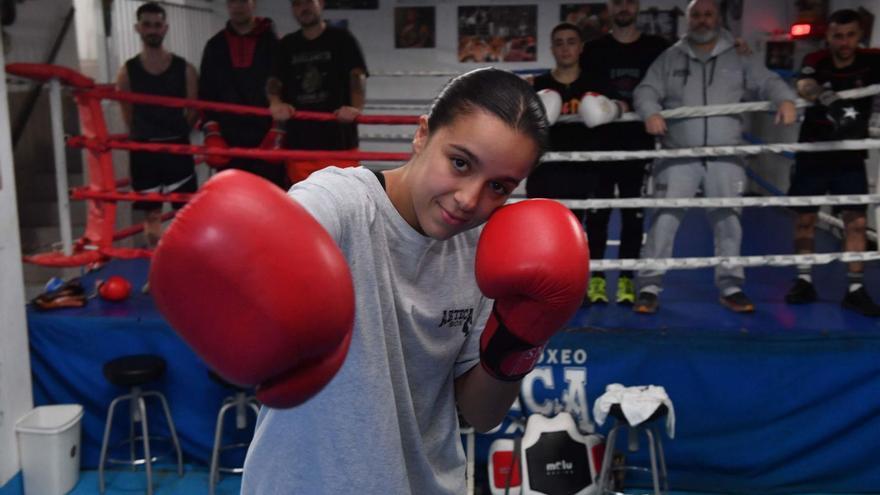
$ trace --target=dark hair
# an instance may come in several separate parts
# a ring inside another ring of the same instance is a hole
[[[470,114],[478,110],[482,110],[496,116],[513,129],[529,136],[537,143],[540,155],[546,149],[548,141],[549,124],[542,104],[531,85],[513,73],[493,68],[476,69],[451,79],[443,88],[435,99],[428,115],[428,129],[430,134],[441,128],[452,124],[458,116]]]
[[[148,2],[141,5],[136,11],[136,19],[139,20],[143,14],[161,14],[164,20],[166,17],[166,11],[161,5],[156,2]]]
[[[847,24],[855,22],[862,28],[862,17],[858,12],[852,9],[842,9],[836,11],[831,14],[828,20],[829,24],[833,23],[838,25]]]
[[[583,41],[583,35],[581,29],[576,25],[572,23],[566,22],[562,22],[554,27],[551,32],[551,41],[555,34],[560,31],[567,30],[574,31],[577,35],[580,40]]]

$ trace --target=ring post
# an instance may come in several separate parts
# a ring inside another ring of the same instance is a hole
[[[52,78],[49,82],[49,95],[52,139],[55,169],[56,191],[58,213],[63,253],[69,257],[72,253],[72,234],[70,205],[66,158],[62,117],[61,85],[57,78]]]

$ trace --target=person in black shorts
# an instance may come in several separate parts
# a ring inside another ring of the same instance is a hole
[[[635,23],[639,10],[639,0],[608,0],[608,12],[612,27],[611,32],[586,44],[580,62],[592,90],[609,98],[625,102],[628,109],[633,107],[633,91],[645,74],[652,62],[670,45],[664,38],[640,32]],[[620,198],[641,198],[648,160],[632,160],[593,164],[593,170],[598,171],[594,198],[614,198],[616,187]],[[589,150],[629,150],[654,149],[654,138],[646,133],[641,122],[603,124],[592,129],[593,138],[589,142]],[[642,209],[621,209],[621,221],[619,258],[639,258],[642,241],[644,220]],[[605,255],[611,209],[592,209],[587,211],[586,224],[592,259],[603,259]],[[618,279],[616,299],[617,304],[634,304],[635,294],[632,271],[623,270]],[[608,303],[604,273],[597,272],[592,275],[587,299],[592,303]]]
[[[830,17],[826,38],[829,48],[805,55],[798,77],[797,88],[800,96],[815,104],[807,109],[798,141],[807,142],[866,138],[872,107],[871,97],[854,100],[842,100],[836,92],[880,83],[880,51],[859,48],[858,43],[862,36],[862,26],[859,14],[853,9],[836,10]],[[833,194],[865,194],[868,190],[865,167],[866,151],[805,152],[797,153],[789,191],[790,196]],[[841,306],[869,316],[880,316],[880,306],[874,303],[863,284],[863,262],[848,263],[848,289]],[[866,247],[866,205],[843,205],[834,207],[835,214],[842,211],[844,226],[844,250],[849,251],[864,251]],[[795,250],[798,254],[814,253],[814,239],[818,207],[798,207],[794,238]],[[797,278],[785,297],[787,303],[799,305],[817,300],[817,293],[812,283],[810,265],[799,265]]]
[[[579,58],[584,46],[580,29],[572,23],[563,22],[554,27],[551,33],[551,50],[556,62],[554,69],[535,77],[532,83],[535,91],[551,90],[559,94],[561,102],[557,116],[555,109],[548,108],[548,118],[553,122],[558,115],[572,115],[577,116],[581,99],[590,89],[588,81],[579,64]],[[526,183],[526,195],[530,198],[585,199],[592,197],[592,188],[596,181],[596,176],[592,164],[566,161],[567,162],[544,162],[533,170]],[[580,120],[557,122],[550,128],[549,150],[558,152],[589,150],[588,143],[592,138],[588,130]],[[572,212],[583,222],[584,210],[576,209]],[[545,106],[554,106],[543,99]]]
[[[137,8],[135,29],[142,39],[142,50],[138,55],[128,60],[118,71],[116,85],[119,90],[163,96],[195,99],[197,95],[197,74],[195,68],[180,57],[164,49],[163,41],[168,29],[165,10],[156,2],[148,2]],[[189,193],[197,190],[193,156],[139,151],[130,151],[130,172],[132,189],[139,192],[168,193]],[[190,110],[120,102],[123,118],[130,130],[129,136],[132,141],[142,142],[180,144],[189,144],[189,134],[196,115]],[[152,248],[156,246],[161,235],[161,214],[163,203],[151,201],[135,201],[132,208],[144,214],[144,232],[147,247]]]

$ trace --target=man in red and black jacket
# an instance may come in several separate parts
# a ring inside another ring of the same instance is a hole
[[[265,88],[277,52],[278,40],[273,23],[269,18],[255,17],[255,0],[226,0],[229,19],[225,28],[212,37],[205,46],[201,63],[199,85],[199,99],[203,100],[263,107],[268,106]],[[274,134],[271,117],[258,117],[206,111],[203,116],[202,129],[206,136],[205,144],[209,146],[279,149],[281,138],[276,139],[278,146],[272,144]],[[218,168],[232,168],[241,169],[261,176],[285,189],[289,186],[284,165],[251,159],[208,156],[208,164]]]
[[[799,142],[831,141],[867,138],[871,113],[878,111],[872,107],[872,98],[842,99],[837,92],[880,83],[880,51],[858,47],[863,31],[862,20],[856,11],[842,8],[830,16],[826,39],[828,48],[806,55],[797,79],[797,87],[799,95],[814,104],[807,108],[800,131]],[[864,163],[867,153],[863,150],[841,150],[835,151],[797,153],[789,191],[790,196],[865,194],[869,191]],[[864,267],[862,262],[848,263],[848,288],[842,301],[843,307],[869,316],[880,317],[880,306],[874,302],[863,285]],[[838,205],[833,208],[835,213],[842,212],[844,227],[844,251],[859,251],[866,250],[866,206],[862,205]],[[814,237],[818,206],[795,207],[798,212],[795,228],[795,249],[798,254],[814,253]],[[818,296],[812,282],[810,265],[798,266],[798,276],[785,298],[790,305],[814,302]]]

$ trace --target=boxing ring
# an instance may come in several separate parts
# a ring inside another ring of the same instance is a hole
[[[839,253],[837,239],[818,229],[815,255],[765,254],[790,252],[793,212],[775,207],[805,204],[878,204],[880,194],[833,197],[562,201],[571,208],[689,207],[675,245],[676,258],[665,260],[593,260],[592,270],[608,270],[611,284],[616,270],[658,267],[672,270],[665,277],[662,310],[655,315],[636,315],[629,307],[610,304],[581,309],[565,331],[552,339],[536,371],[524,380],[521,410],[551,414],[563,408],[574,412],[582,429],[604,433],[591,419],[592,403],[610,383],[663,385],[675,403],[677,424],[675,440],[664,443],[671,485],[676,490],[777,493],[804,492],[868,492],[880,487],[880,474],[872,453],[880,439],[880,321],[841,310],[837,302],[845,289],[844,261],[880,259],[878,252]],[[121,304],[92,299],[86,307],[42,312],[27,308],[36,404],[75,402],[84,405],[82,459],[84,469],[96,466],[106,407],[116,392],[100,375],[103,362],[122,353],[151,352],[165,356],[170,366],[161,387],[169,400],[186,460],[205,464],[210,453],[215,417],[225,392],[208,378],[207,370],[156,311],[149,294],[136,293]],[[149,251],[114,246],[113,242],[137,231],[135,226],[116,232],[105,220],[115,214],[115,202],[146,198],[122,189],[126,182],[113,177],[111,164],[101,157],[111,149],[144,149],[144,145],[84,125],[83,136],[68,139],[68,144],[88,150],[89,184],[71,190],[71,198],[90,201],[89,222],[84,237],[72,242],[70,253],[50,253],[28,261],[55,265],[88,264],[101,267],[84,275],[84,286],[91,287],[96,279],[121,273],[139,288],[147,278]],[[701,207],[743,207],[743,257],[714,258],[711,233]],[[718,305],[710,270],[699,270],[723,263],[749,266],[745,289],[756,302],[754,314],[734,314]],[[164,152],[276,158],[284,157],[400,161],[407,159],[406,153],[261,151],[240,149],[212,150],[199,146],[161,146]],[[792,265],[813,263],[821,301],[808,306],[788,306],[781,300],[794,273]],[[138,101],[145,96],[120,94],[65,74],[83,108],[96,120],[100,108],[97,97]],[[544,159],[590,161],[662,156],[667,151],[551,154]],[[494,434],[477,436],[477,482],[485,477],[485,463],[489,442],[516,433],[515,422],[505,422]],[[689,151],[695,153],[742,154],[789,151],[797,144],[785,144]],[[414,124],[413,116],[363,116],[364,122]],[[818,146],[848,146],[858,149],[880,148],[880,140],[869,139]],[[866,263],[866,287],[878,287],[880,272],[874,263]],[[164,101],[175,105],[230,110],[207,102]],[[618,215],[614,213],[610,232],[616,232]],[[614,258],[617,250],[611,245],[606,256]],[[84,92],[96,99],[84,105]],[[631,460],[645,463],[638,452]]]

